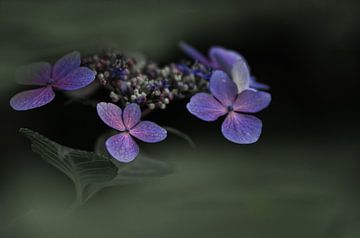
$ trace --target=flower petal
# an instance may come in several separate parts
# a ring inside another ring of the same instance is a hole
[[[142,121],[135,126],[135,127],[130,130],[130,134],[139,139],[145,142],[152,143],[159,142],[163,140],[167,137],[167,132],[166,130],[155,123],[150,121]]]
[[[217,99],[225,106],[231,106],[233,103],[237,95],[237,87],[236,85],[229,77],[225,72],[219,70],[215,70],[217,71],[214,71],[210,79],[210,90],[213,96]]]
[[[27,110],[35,108],[40,107],[50,102],[54,99],[55,95],[55,94],[51,86],[46,86],[48,87],[44,87],[37,89],[24,91],[13,96],[10,101],[10,105],[14,110],[21,111]]]
[[[75,69],[79,67],[81,62],[80,53],[76,51],[70,53],[65,55],[57,61],[53,67],[52,76],[52,77],[55,81],[63,78],[68,74]]]
[[[250,80],[250,74],[249,69],[245,61],[243,60],[237,60],[233,65],[231,72],[231,76],[237,87],[238,91],[238,93],[242,92],[244,90],[249,88]]]
[[[135,141],[132,138],[129,133],[124,132],[113,136],[106,140],[105,144],[108,151],[115,159],[121,162],[127,163],[130,162],[135,159],[139,152],[139,148]]]
[[[259,82],[257,82],[256,78],[253,76],[251,76],[250,79],[250,87],[256,89],[265,90],[269,90],[270,88],[270,86],[266,84]]]
[[[233,65],[236,61],[240,60],[244,60],[242,56],[238,53],[234,51],[228,50],[224,48],[220,47],[212,47],[209,51],[209,56],[213,64],[216,69],[219,69],[224,71],[230,75]]]
[[[122,120],[122,112],[121,108],[114,104],[102,102],[97,104],[97,113],[104,123],[113,128],[120,131],[125,131],[125,127]]]
[[[55,87],[59,89],[66,90],[74,90],[82,88],[90,84],[95,78],[95,72],[86,67],[78,67],[69,73],[64,77],[61,79],[56,81],[53,85]]]
[[[271,101],[271,96],[269,93],[260,91],[248,90],[244,91],[238,95],[233,106],[234,110],[239,112],[254,113],[261,111],[269,105]]]
[[[34,63],[32,64],[19,67],[15,73],[15,79],[18,83],[28,85],[40,85],[42,86],[48,84],[50,80],[51,74],[51,66],[49,63],[45,62],[37,62],[39,63]]]
[[[211,62],[200,52],[188,44],[184,42],[180,42],[179,45],[182,50],[190,57],[193,59],[198,61],[203,64],[208,66],[212,66]]]
[[[138,104],[132,103],[125,107],[123,114],[123,121],[126,128],[130,130],[131,129],[140,121],[141,115],[141,110]]]
[[[186,107],[190,113],[205,121],[215,121],[219,117],[226,114],[227,113],[227,109],[218,101],[211,95],[207,93],[196,93],[190,100]]]
[[[235,143],[242,144],[248,144],[256,142],[260,136],[262,128],[262,121],[257,118],[253,116],[249,115],[242,114],[234,112],[230,112],[224,121],[222,125],[222,132],[225,138]]]

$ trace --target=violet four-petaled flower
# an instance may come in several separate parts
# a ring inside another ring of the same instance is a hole
[[[141,110],[138,104],[132,103],[126,106],[124,110],[114,104],[102,102],[97,104],[97,112],[99,116],[105,124],[118,131],[121,132],[109,138],[105,143],[107,150],[113,157],[119,161],[127,163],[135,159],[139,152],[139,147],[132,137],[139,139],[145,142],[152,143],[159,142],[165,139],[167,135],[167,131],[153,122],[147,121],[140,121],[141,117]]]
[[[187,106],[190,113],[205,121],[215,121],[221,116],[227,114],[221,128],[223,136],[234,143],[243,144],[248,144],[256,142],[260,136],[262,128],[262,122],[256,117],[246,113],[255,113],[267,107],[271,100],[271,95],[266,92],[252,90],[246,87],[247,83],[243,83],[243,87],[238,93],[238,88],[225,72],[217,70],[212,73],[209,86],[211,94],[205,93],[198,93],[193,96]]]
[[[265,90],[269,89],[269,86],[265,84],[257,82],[255,77],[251,76],[249,70],[250,72],[248,65],[246,61],[242,55],[235,51],[216,46],[209,48],[208,58],[196,49],[185,42],[181,42],[180,47],[187,55],[193,59],[198,61],[203,64],[211,67],[215,69],[221,70],[227,73],[234,81],[236,83],[241,80],[237,78],[233,75],[235,70],[240,70],[244,74],[248,74],[250,87],[256,89],[265,89]],[[234,64],[239,61],[238,67],[234,70]]]
[[[36,63],[20,68],[17,73],[17,78],[21,84],[42,86],[40,88],[21,92],[12,97],[10,101],[10,105],[14,110],[22,111],[40,107],[52,101],[55,96],[54,89],[58,89],[66,91],[76,90],[84,87],[90,84],[95,78],[96,73],[86,67],[80,67],[81,62],[80,53],[78,52],[73,52],[68,54],[67,54],[58,60],[53,67],[48,62],[42,62]]]

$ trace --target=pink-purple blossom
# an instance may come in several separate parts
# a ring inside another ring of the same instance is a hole
[[[190,113],[205,121],[216,121],[220,116],[227,115],[222,125],[221,130],[225,138],[235,143],[242,144],[248,144],[256,142],[260,136],[262,129],[262,122],[257,117],[248,114],[259,112],[268,106],[271,100],[271,96],[268,92],[257,91],[247,87],[248,83],[243,82],[240,90],[237,86],[229,77],[225,72],[216,69],[213,73],[210,79],[210,85],[209,85],[211,94],[207,93],[198,93],[193,96],[187,106]]]
[[[95,78],[95,72],[86,67],[80,67],[81,62],[80,53],[78,52],[74,52],[67,54],[61,58],[52,66],[46,62],[41,62],[21,67],[18,71],[16,76],[20,84],[41,86],[40,88],[24,91],[17,94],[10,99],[10,106],[15,110],[22,111],[40,107],[50,102],[54,99],[55,95],[54,89],[66,91],[76,90],[84,87],[90,84]]]
[[[132,103],[126,106],[123,110],[115,104],[102,102],[97,104],[97,112],[102,121],[110,127],[120,132],[120,133],[109,138],[105,143],[108,152],[118,161],[126,163],[130,162],[136,158],[139,152],[139,148],[133,137],[145,142],[154,143],[164,140],[167,136],[167,131],[155,123],[150,121],[140,121],[141,117],[141,110],[138,104]]]
[[[235,70],[239,70],[249,78],[248,80],[251,88],[258,89],[265,89],[265,90],[269,89],[269,86],[265,84],[256,81],[255,77],[250,75],[250,71],[247,63],[245,59],[242,55],[235,51],[227,49],[222,47],[216,46],[210,48],[208,54],[208,58],[196,49],[185,42],[181,42],[180,47],[187,55],[193,59],[198,61],[203,64],[211,67],[214,69],[221,70],[225,72],[233,79],[236,84],[239,80],[233,75]],[[234,64],[240,61],[241,68],[238,67],[234,70]]]

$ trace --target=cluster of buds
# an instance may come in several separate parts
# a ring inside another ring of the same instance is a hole
[[[188,98],[200,91],[206,91],[208,87],[208,80],[211,74],[211,68],[197,62],[193,63],[187,62],[183,62],[180,64],[171,64],[161,67],[152,62],[137,62],[135,59],[116,52],[111,51],[84,57],[82,60],[82,65],[86,66],[97,72],[97,79],[99,83],[109,90],[109,96],[113,102],[123,107],[131,103],[136,103],[143,107],[151,110],[158,109],[164,109],[174,100]]]

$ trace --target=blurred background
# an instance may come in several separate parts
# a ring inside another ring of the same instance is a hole
[[[136,1],[34,1],[0,0],[0,105],[1,125],[0,148],[0,237],[213,237],[290,237],[294,238],[329,237],[355,238],[360,236],[359,145],[360,119],[358,94],[360,70],[360,1],[311,0],[293,1],[284,0],[266,1]],[[253,73],[259,81],[271,85],[273,101],[269,108],[258,114],[264,124],[263,134],[258,143],[246,146],[233,144],[223,138],[220,131],[221,119],[215,123],[204,122],[187,113],[184,102],[172,104],[167,110],[154,113],[148,117],[160,124],[174,127],[190,135],[197,145],[194,150],[178,138],[170,136],[168,141],[158,144],[140,146],[153,156],[172,163],[177,168],[171,175],[133,185],[112,188],[102,191],[85,205],[69,216],[64,216],[63,212],[74,197],[73,187],[69,179],[31,152],[30,142],[18,133],[19,128],[28,127],[62,144],[81,149],[92,150],[96,139],[107,127],[99,120],[93,108],[75,104],[64,105],[67,99],[60,93],[50,105],[27,112],[14,112],[9,106],[9,98],[26,87],[15,84],[13,74],[17,66],[38,61],[54,61],[65,53],[76,50],[86,54],[107,47],[143,53],[148,58],[161,63],[176,62],[185,57],[177,46],[182,39],[205,52],[213,45],[219,45],[239,51],[247,59]]]

